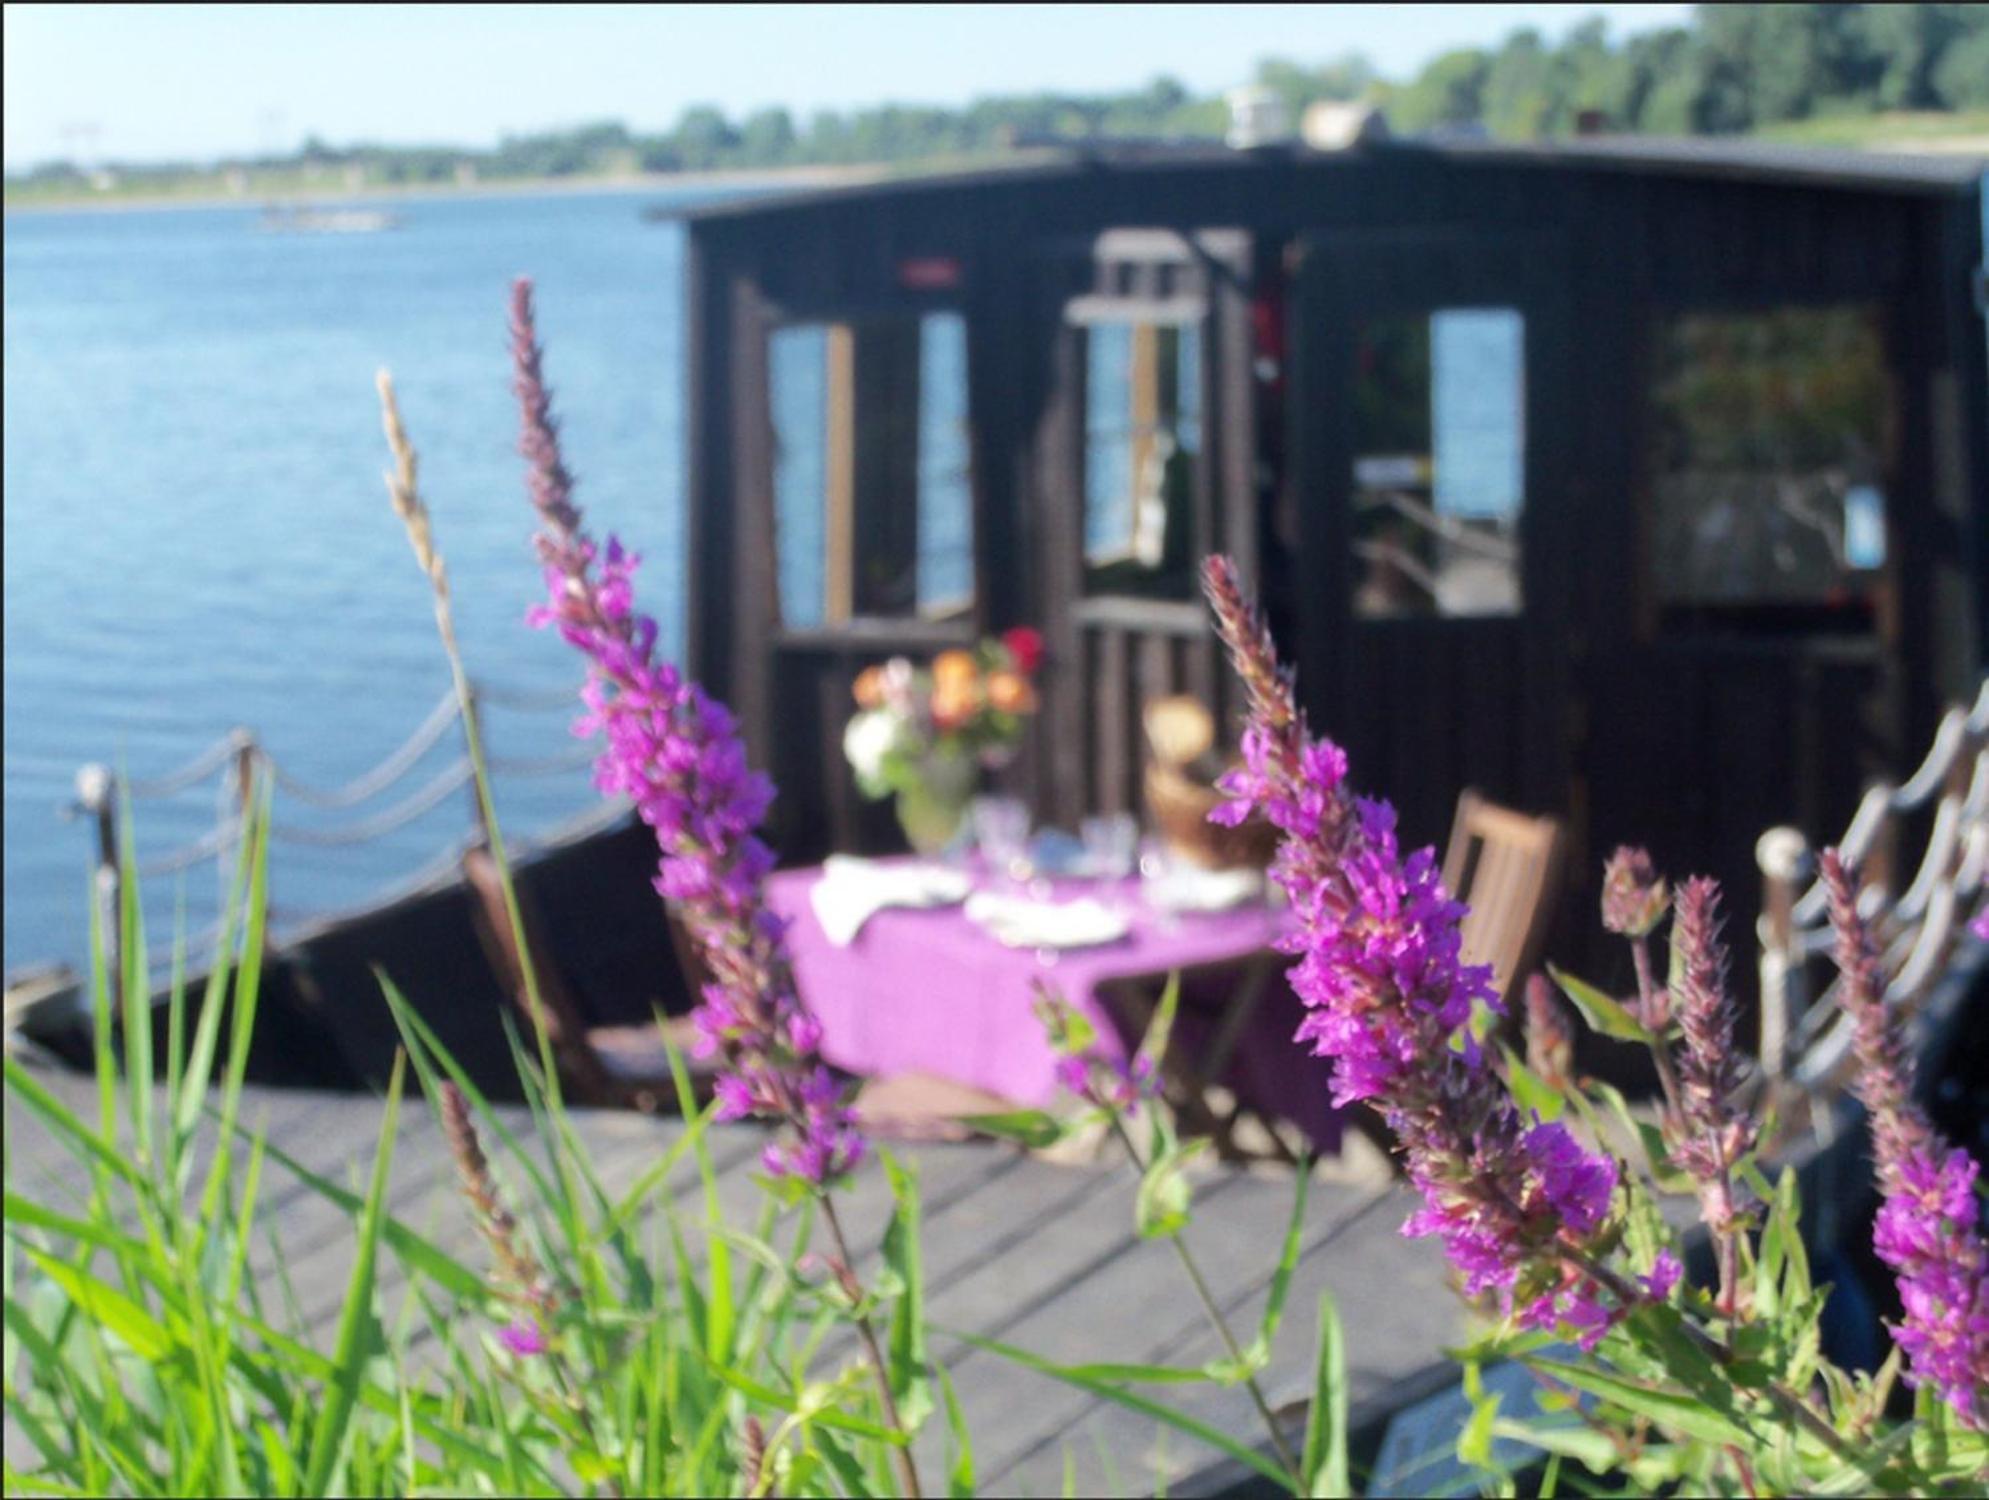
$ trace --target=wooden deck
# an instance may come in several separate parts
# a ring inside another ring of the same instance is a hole
[[[1056,1166],[990,1144],[901,1147],[922,1170],[930,1318],[937,1326],[988,1334],[1056,1359],[1197,1364],[1219,1353],[1167,1247],[1135,1237],[1132,1181],[1121,1165]],[[1406,1206],[1401,1189],[1318,1181],[1310,1197],[1304,1249],[1267,1388],[1275,1404],[1308,1396],[1317,1291],[1331,1288],[1347,1325],[1354,1412],[1375,1412],[1427,1377],[1442,1344],[1460,1333],[1459,1303],[1442,1287],[1441,1258],[1432,1245],[1399,1236]],[[1165,1479],[1172,1494],[1217,1457],[1135,1415],[944,1337],[933,1348],[957,1383],[975,1437],[979,1486],[987,1493],[1060,1493],[1068,1466],[1079,1493],[1146,1490]],[[1199,1183],[1191,1242],[1220,1300],[1239,1328],[1254,1329],[1290,1210],[1290,1177],[1211,1168]],[[352,1248],[348,1221],[271,1163],[264,1174],[263,1224],[282,1245],[297,1295],[318,1343],[329,1344]],[[338,1181],[363,1173],[379,1120],[377,1101],[360,1096],[250,1090],[242,1116],[266,1127],[271,1143]],[[420,1105],[406,1110],[393,1165],[392,1212],[470,1259],[476,1252],[440,1134]],[[609,1185],[629,1185],[682,1125],[630,1114],[578,1112],[575,1123]],[[67,1203],[76,1193],[67,1159],[30,1114],[8,1099],[9,1188]],[[750,1215],[761,1194],[749,1177],[761,1138],[756,1128],[734,1125],[715,1133],[721,1193],[732,1215]],[[1238,1435],[1254,1433],[1255,1421],[1241,1390],[1182,1386],[1171,1394],[1196,1415]],[[882,1172],[869,1168],[846,1195],[844,1213],[866,1258],[874,1252],[887,1194]],[[43,1075],[80,1105],[94,1097],[86,1079]],[[689,1207],[697,1179],[686,1163],[669,1187]],[[383,1262],[383,1297],[396,1302],[400,1268]],[[926,1432],[936,1463],[944,1442],[936,1422]]]

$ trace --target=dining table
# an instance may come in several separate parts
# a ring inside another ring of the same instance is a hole
[[[1280,944],[1296,927],[1289,909],[1260,896],[1217,911],[1163,910],[1142,878],[1037,880],[1026,894],[1050,902],[1095,901],[1122,919],[1123,933],[1084,947],[1009,946],[969,915],[968,903],[881,907],[845,943],[831,940],[811,897],[824,869],[805,866],[775,873],[767,883],[767,902],[786,923],[789,953],[801,998],[820,1023],[824,1059],[850,1073],[880,1080],[915,1073],[946,1079],[1024,1107],[1049,1109],[1070,1101],[1060,1094],[1057,1052],[1036,1011],[1045,988],[1088,1017],[1105,1054],[1123,1061],[1137,1048],[1155,996],[1171,974],[1182,979],[1170,1053],[1194,1066],[1220,1048],[1219,1067],[1197,1079],[1227,1089],[1241,1106],[1294,1124],[1320,1153],[1338,1149],[1342,1120],[1330,1101],[1329,1064],[1292,1039],[1304,1012],[1283,978]],[[973,887],[1011,897],[1023,894],[1013,882],[973,869]]]

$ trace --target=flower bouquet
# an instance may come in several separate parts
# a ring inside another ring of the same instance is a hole
[[[872,800],[894,795],[897,816],[911,846],[924,856],[941,852],[956,836],[982,767],[998,768],[1009,760],[1021,738],[1024,721],[1039,704],[1033,679],[1043,654],[1042,636],[1034,629],[1018,626],[973,648],[944,651],[923,669],[902,656],[862,671],[852,686],[858,709],[845,731],[844,750],[861,791]]]

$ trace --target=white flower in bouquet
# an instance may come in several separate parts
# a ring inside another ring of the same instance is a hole
[[[860,712],[852,717],[845,731],[843,747],[846,757],[866,795],[879,796],[889,789],[886,766],[893,757],[914,748],[906,719],[891,708],[881,707]]]

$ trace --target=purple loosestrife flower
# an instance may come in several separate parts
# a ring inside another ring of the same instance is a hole
[[[1158,1079],[1152,1059],[1140,1052],[1126,1059],[1112,1056],[1098,1043],[1095,1026],[1052,988],[1039,983],[1033,1009],[1053,1049],[1059,1054],[1055,1073],[1065,1088],[1091,1106],[1132,1114],[1158,1091]]]
[[[1257,813],[1285,833],[1271,871],[1291,900],[1300,928],[1288,947],[1299,956],[1288,977],[1309,1012],[1296,1037],[1334,1061],[1333,1098],[1339,1104],[1366,1100],[1379,1109],[1398,1138],[1409,1176],[1425,1201],[1403,1232],[1439,1235],[1470,1296],[1493,1294],[1530,1327],[1568,1326],[1591,1346],[1616,1316],[1595,1281],[1564,1261],[1596,1234],[1608,1215],[1618,1173],[1613,1158],[1586,1153],[1562,1125],[1522,1119],[1469,1030],[1475,1003],[1496,1004],[1488,969],[1460,961],[1461,904],[1448,898],[1430,850],[1401,855],[1391,806],[1352,794],[1343,750],[1309,735],[1266,628],[1243,594],[1232,561],[1218,555],[1206,563],[1205,583],[1220,633],[1251,698],[1241,766],[1221,783],[1230,800],[1211,816],[1232,826]]]
[[[498,1331],[499,1342],[514,1356],[522,1358],[543,1354],[549,1345],[536,1320],[521,1317],[506,1325]]]
[[[1672,1122],[1672,1155],[1698,1184],[1703,1219],[1717,1235],[1730,1230],[1739,1212],[1732,1186],[1733,1169],[1754,1145],[1757,1128],[1752,1118],[1732,1103],[1741,1080],[1741,1064],[1733,1042],[1734,1012],[1727,985],[1728,955],[1720,939],[1720,892],[1717,882],[1704,877],[1687,880],[1678,891],[1674,912],[1677,961],[1670,985],[1674,1013],[1685,1038],[1677,1066],[1680,1118]]]
[[[782,923],[764,904],[763,883],[775,860],[756,833],[774,794],[769,779],[751,770],[731,712],[656,654],[656,623],[635,609],[634,578],[640,559],[611,537],[600,549],[583,530],[544,378],[529,280],[513,286],[511,333],[528,487],[542,524],[535,542],[545,570],[548,600],[528,615],[533,625],[554,626],[590,663],[577,733],[604,737],[595,780],[604,794],[628,796],[655,833],[661,855],[656,887],[686,924],[709,974],[695,1018],[702,1052],[722,1054],[727,1069],[717,1086],[721,1119],[757,1115],[788,1121],[794,1136],[768,1144],[762,1160],[769,1173],[822,1184],[844,1175],[860,1161],[865,1147],[837,1082],[819,1059],[820,1028],[799,1001],[786,954]]]
[[[1878,1180],[1883,1197],[1874,1228],[1874,1251],[1895,1272],[1904,1310],[1904,1320],[1891,1331],[1907,1357],[1909,1383],[1931,1386],[1967,1426],[1989,1431],[1989,1245],[1985,1243],[1974,1185],[1979,1168],[1965,1151],[1948,1145],[1913,1101],[1911,1061],[1904,1040],[1886,1012],[1884,970],[1870,929],[1857,908],[1857,876],[1834,848],[1823,852],[1820,869],[1829,897],[1844,1006],[1855,1019],[1859,1095],[1869,1110]]]
[[[1645,849],[1622,845],[1606,861],[1601,902],[1603,926],[1610,932],[1633,938],[1647,936],[1663,917],[1669,899],[1666,883],[1656,872],[1651,856]]]
[[[1985,908],[1969,925],[1969,931],[1977,938],[1989,943],[1989,908]]]
[[[498,1331],[499,1341],[515,1355],[543,1353],[547,1346],[542,1321],[557,1309],[559,1297],[535,1256],[523,1241],[517,1222],[503,1203],[478,1134],[468,1100],[456,1083],[446,1082],[440,1086],[438,1101],[439,1120],[465,1197],[470,1203],[476,1225],[492,1254],[493,1276],[506,1298],[520,1310],[511,1322]]]

